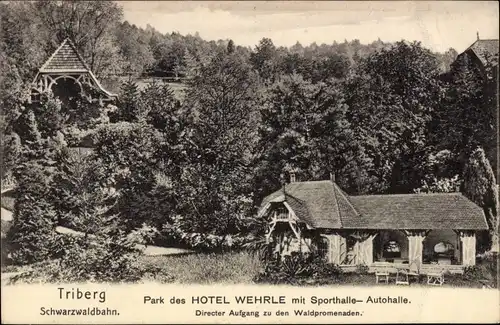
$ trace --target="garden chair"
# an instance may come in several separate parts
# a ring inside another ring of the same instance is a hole
[[[376,278],[376,283],[385,282],[387,285],[389,281],[389,275],[390,275],[388,270],[386,269],[379,270],[381,269],[375,271]]]
[[[435,285],[439,286],[443,285],[444,281],[444,270],[439,271],[431,272],[427,273],[427,284],[430,285]]]
[[[409,285],[409,272],[405,269],[397,269],[396,280],[396,285]]]
[[[404,268],[397,269],[396,284],[410,285],[410,278],[415,276],[417,280],[418,280],[420,276],[420,269],[419,264],[414,261],[412,261],[409,265],[408,269]]]

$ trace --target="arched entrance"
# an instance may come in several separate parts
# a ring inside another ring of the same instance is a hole
[[[423,242],[423,264],[443,264],[447,265],[451,264],[455,265],[460,264],[461,255],[460,248],[460,238],[453,230],[441,229],[437,229],[429,232]]]
[[[81,85],[72,77],[67,76],[63,76],[56,79],[55,80],[51,87],[52,92],[56,98],[59,98],[65,107],[72,106],[76,105],[76,101],[79,97],[82,91]]]
[[[374,261],[383,262],[403,263],[409,259],[409,244],[407,236],[402,232],[398,230],[383,230],[375,237],[373,241],[373,245]]]

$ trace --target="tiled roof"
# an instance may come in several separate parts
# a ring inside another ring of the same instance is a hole
[[[494,64],[498,64],[499,44],[499,40],[490,39],[492,40],[478,40],[471,45],[466,51],[469,50],[473,51],[475,55],[479,58],[483,64],[486,64],[489,58]]]
[[[381,229],[487,229],[487,226],[483,210],[460,193],[436,193],[432,194],[416,194],[351,196],[350,199],[358,212],[366,218],[364,228]]]
[[[285,196],[282,189],[273,193],[264,199],[263,206],[270,202],[279,202],[286,200],[298,218],[313,228],[352,229],[481,229],[488,229],[482,209],[459,193],[414,194],[349,196],[339,188],[337,184],[330,181],[313,181],[311,182],[299,182],[287,184],[284,189]]]
[[[89,69],[86,65],[74,46],[69,39],[65,39],[56,51],[52,55],[44,64],[40,69],[41,72],[60,72],[83,71],[89,71]]]
[[[332,181],[311,181],[309,182],[297,182],[286,184],[284,189],[286,201],[291,207],[299,218],[311,226],[317,228],[342,228],[342,218],[350,219],[356,216],[357,214],[347,201],[346,197],[340,193],[342,191]],[[263,206],[283,195],[283,189],[280,189],[264,199]]]
[[[34,80],[35,84],[40,74],[88,74],[100,92],[104,94],[109,99],[115,98],[118,96],[108,91],[102,86],[88,66],[87,66],[70,39],[65,39],[61,44],[42,66]]]

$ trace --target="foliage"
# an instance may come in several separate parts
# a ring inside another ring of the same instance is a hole
[[[498,187],[496,183],[494,174],[489,162],[486,158],[485,154],[482,148],[477,148],[470,156],[463,173],[463,192],[470,200],[474,202],[484,210],[490,231],[490,233],[492,244],[492,250],[498,251],[498,230],[499,216],[497,215],[499,203],[498,192]]]
[[[1,179],[4,180],[8,176],[17,164],[20,159],[22,153],[21,140],[17,133],[14,132],[5,136],[1,140],[2,154],[2,158]]]
[[[361,264],[356,266],[356,273],[361,274],[368,274],[369,268],[368,266],[364,264]]]
[[[258,116],[255,107],[255,78],[249,66],[234,53],[230,54],[225,51],[217,52],[208,62],[193,62],[196,66],[192,69],[185,101],[183,104],[189,111],[191,118],[185,133],[183,154],[185,158],[179,174],[175,176],[176,183],[181,185],[175,188],[177,199],[178,214],[182,216],[186,232],[211,234],[216,235],[237,233],[244,226],[245,220],[253,210],[250,184],[252,163],[256,146],[256,128]]]
[[[446,148],[454,152],[459,158],[461,169],[464,166],[470,153],[478,146],[482,146],[496,173],[497,145],[496,139],[497,131],[496,119],[497,103],[497,81],[493,76],[496,69],[489,59],[484,66],[479,65],[468,55],[460,55],[453,64],[449,73],[445,75],[445,95],[440,109],[435,112],[434,121],[434,132],[432,141],[442,148]]]
[[[182,218],[176,218],[174,217],[172,222],[164,225],[161,232],[161,236],[165,238],[168,242],[175,243],[178,245],[184,245],[185,247],[199,251],[215,252],[237,250],[242,249],[246,244],[250,242],[252,238],[250,235],[238,234],[216,234],[197,232],[189,232],[184,230],[186,227],[183,222]]]
[[[280,259],[274,259],[267,262],[259,274],[255,277],[254,281],[258,283],[262,282],[276,284],[284,284],[282,283],[292,284],[306,280],[311,280],[320,281],[327,278],[330,279],[340,278],[342,271],[339,266],[327,263],[323,258],[315,254],[304,255],[304,254],[294,252],[290,255],[284,256]]]
[[[412,43],[402,41],[362,59],[354,74],[347,79],[345,91],[348,96],[345,101],[349,107],[348,119],[358,140],[363,144],[365,154],[374,164],[367,170],[367,174],[374,177],[369,186],[370,192],[408,193],[419,186],[422,176],[418,167],[422,165],[422,158],[426,156],[426,143],[428,124],[431,120],[431,113],[439,106],[442,90],[438,77],[439,71],[436,59],[431,52],[416,42]]]
[[[16,199],[14,207],[14,216],[13,223],[7,235],[11,251],[12,261],[16,264],[26,264],[41,261],[53,257],[55,247],[58,237],[55,231],[56,221],[57,221],[55,208],[50,200],[49,185],[51,173],[47,168],[36,162],[30,162],[21,167],[17,180]]]
[[[62,151],[56,175],[52,184],[53,194],[60,222],[70,225],[72,229],[80,231],[83,235],[64,239],[71,242],[61,242],[57,265],[50,274],[54,281],[122,281],[136,280],[141,277],[141,271],[133,264],[139,253],[132,238],[128,236],[123,224],[113,209],[117,202],[116,191],[109,187],[110,183],[101,160],[91,155],[83,156],[67,151]],[[58,270],[65,269],[60,276],[56,276]]]
[[[464,277],[471,281],[480,282],[497,289],[498,281],[498,262],[499,258],[497,252],[488,252],[479,256],[477,264],[473,266],[469,266],[464,269]]]

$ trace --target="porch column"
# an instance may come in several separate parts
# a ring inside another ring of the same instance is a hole
[[[471,265],[475,265],[476,247],[476,242],[475,233],[471,231],[460,231],[460,239],[462,243],[462,265],[471,266]]]
[[[336,264],[340,264],[340,258],[341,236],[337,234],[325,234],[321,236],[324,237],[328,239],[329,246],[328,248],[327,259],[329,263]]]
[[[408,238],[409,246],[409,264],[415,263],[420,270],[422,264],[423,246],[423,241],[427,235],[428,231],[423,231],[407,230],[405,232]]]
[[[357,262],[357,264],[363,264],[368,266],[372,264],[373,262],[373,240],[375,236],[371,235],[365,240],[359,243],[359,258]]]

